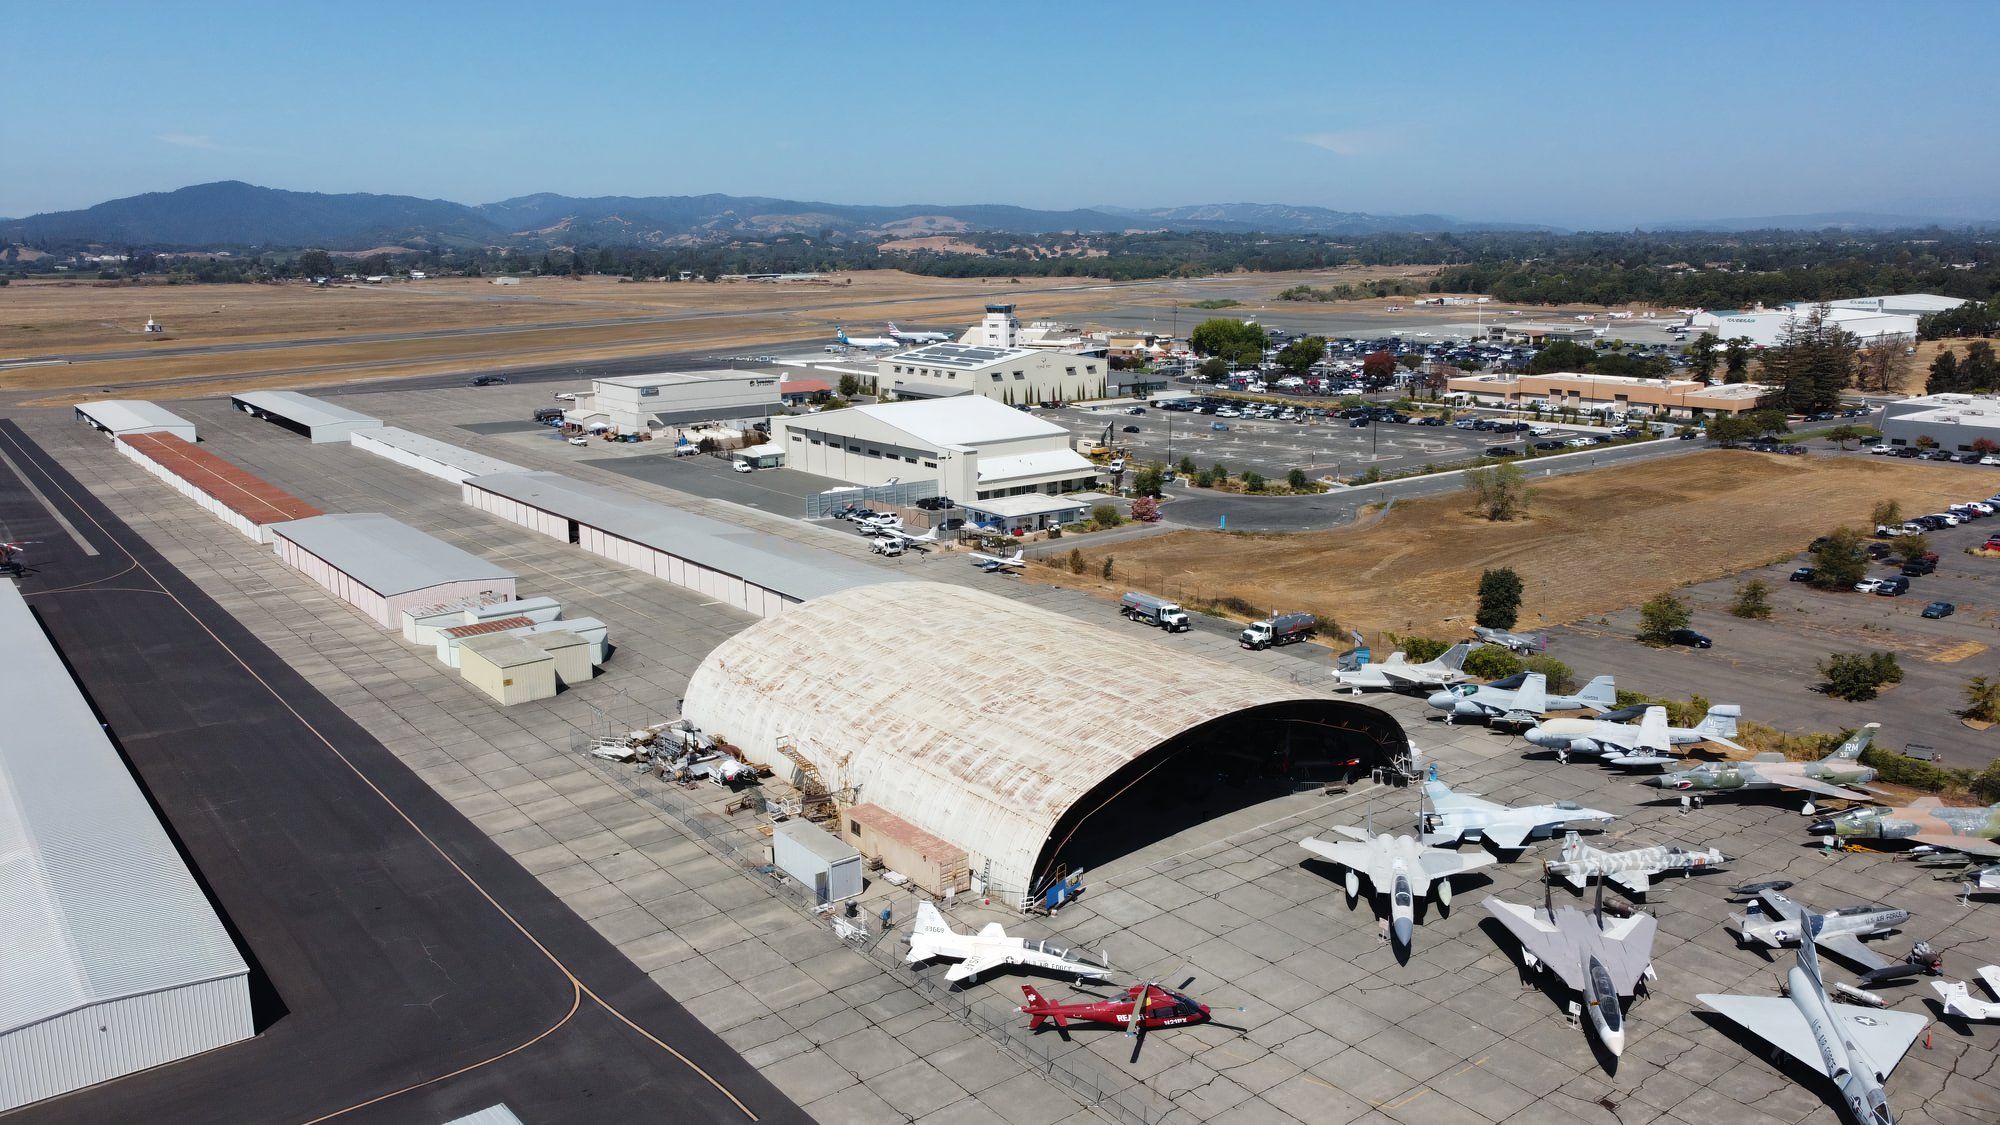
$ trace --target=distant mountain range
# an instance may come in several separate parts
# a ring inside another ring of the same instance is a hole
[[[736,237],[766,237],[794,233],[874,238],[972,232],[1112,232],[1161,229],[1344,235],[1395,232],[1552,229],[1519,224],[1466,222],[1436,215],[1391,216],[1267,204],[1222,204],[1153,209],[1088,209],[1052,211],[993,204],[868,206],[727,195],[581,198],[545,193],[478,205],[403,196],[296,192],[226,181],[108,201],[89,208],[0,221],[0,242],[100,243],[171,247],[255,246],[360,249],[384,245],[684,245]]]
[[[566,245],[684,246],[739,238],[762,239],[791,234],[868,239],[982,232],[1033,234],[1064,231],[1091,233],[1155,230],[1354,236],[1375,234],[1489,231],[1560,231],[1544,225],[1461,220],[1436,214],[1383,215],[1279,204],[1231,203],[1143,209],[1113,207],[1052,211],[993,204],[868,206],[727,195],[580,198],[544,193],[478,205],[394,195],[295,192],[227,181],[108,201],[86,209],[0,220],[0,242],[63,245],[95,243],[166,248],[299,247],[357,250],[381,246],[512,246],[527,249]],[[1854,212],[1658,224],[1655,230],[1849,229],[1995,225]]]
[[[1988,228],[2000,226],[2000,221],[1908,215],[1855,211],[1837,211],[1801,214],[1703,220],[1688,220],[1646,225],[1640,229],[1667,232],[1690,231],[1707,231],[1730,233],[1763,230],[1792,230],[1815,231],[1829,229],[1848,231],[1920,229],[1936,226],[1949,229],[1972,228]]]

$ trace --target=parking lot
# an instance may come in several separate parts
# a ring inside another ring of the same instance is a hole
[[[1067,427],[1079,440],[1104,440],[1108,426],[1112,445],[1128,449],[1136,462],[1157,461],[1171,465],[1188,456],[1202,469],[1221,462],[1233,475],[1251,470],[1280,481],[1294,468],[1304,469],[1310,477],[1356,476],[1376,467],[1386,474],[1467,461],[1494,445],[1509,444],[1518,449],[1525,434],[1501,434],[1379,421],[1359,428],[1338,417],[1301,422],[1191,414],[1147,406],[1143,415],[1130,415],[1122,405],[1093,409],[1067,407],[1040,414]],[[1563,440],[1582,431],[1559,427],[1542,440]]]
[[[1910,591],[1898,597],[1816,589],[1787,579],[1794,568],[1811,561],[1803,554],[1742,575],[1685,588],[1680,593],[1694,611],[1693,628],[1712,639],[1713,649],[1653,649],[1636,643],[1637,609],[1549,630],[1549,653],[1569,664],[1582,679],[1612,670],[1621,686],[1661,697],[1684,698],[1695,694],[1743,706],[1745,718],[1796,731],[1829,730],[1881,721],[1880,744],[1898,749],[1909,743],[1933,746],[1950,766],[1982,768],[2000,752],[2000,732],[1974,731],[1955,718],[1968,677],[1993,674],[1993,647],[2000,637],[2000,560],[1964,553],[2000,529],[2000,516],[1927,534],[1940,563],[1934,574],[1910,578]],[[1895,652],[1906,678],[1873,701],[1852,704],[1812,691],[1821,678],[1815,666],[1833,652]],[[1759,577],[1772,588],[1773,616],[1766,620],[1737,619],[1726,612],[1739,583]],[[2000,482],[1991,470],[1966,469],[1966,499],[1984,499]],[[1936,599],[1954,603],[1952,615],[1934,620],[1921,616],[1926,605]],[[1896,576],[1898,568],[1877,562],[1868,572],[1871,577]],[[1639,587],[1635,599],[1656,592]]]

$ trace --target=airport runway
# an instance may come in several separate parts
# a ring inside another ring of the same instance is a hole
[[[0,538],[35,540],[21,588],[116,739],[251,962],[260,1035],[243,1043],[25,1108],[10,1118],[21,1122],[444,1121],[503,1101],[528,1122],[654,1120],[806,1122],[805,1115],[381,745],[161,557],[8,420],[0,420],[0,471]]]

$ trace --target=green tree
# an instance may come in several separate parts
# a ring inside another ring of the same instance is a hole
[[[1931,545],[1925,535],[1910,535],[1898,537],[1891,542],[1890,551],[1897,558],[1906,563],[1922,557],[1931,552]]]
[[[1475,618],[1477,624],[1491,629],[1512,630],[1518,619],[1524,588],[1523,580],[1514,569],[1505,567],[1484,570],[1478,588],[1478,605]]]
[[[1102,579],[1109,580],[1114,577],[1114,570],[1115,556],[1107,555],[1103,560],[1100,573]]]
[[[1656,645],[1667,643],[1669,637],[1674,631],[1688,627],[1691,620],[1691,611],[1683,599],[1671,591],[1656,595],[1641,606],[1638,639],[1645,643]]]
[[[1198,472],[1197,467],[1191,457],[1184,456],[1180,461],[1177,467],[1179,473],[1183,476],[1192,477]]]
[[[1224,464],[1219,461],[1211,466],[1210,471],[1215,479],[1215,483],[1221,484],[1226,482],[1229,475]]]
[[[1743,337],[1735,337],[1726,342],[1724,353],[1725,383],[1736,384],[1748,382],[1748,368],[1751,352],[1748,339]]]
[[[1220,379],[1227,375],[1230,366],[1228,361],[1219,357],[1211,357],[1199,364],[1196,370],[1201,377],[1212,382]]]
[[[1303,491],[1309,487],[1309,479],[1305,471],[1299,468],[1292,468],[1287,475],[1287,486],[1295,491]]]
[[[1972,677],[1965,685],[1963,691],[1966,706],[1960,713],[1961,717],[1978,722],[2000,723],[2000,678],[1981,675]]]
[[[1572,341],[1558,340],[1542,348],[1529,362],[1526,369],[1528,374],[1541,374],[1557,372],[1583,372],[1592,370],[1598,359],[1598,354],[1594,349]]]
[[[1958,374],[1958,363],[1955,353],[1947,348],[1938,354],[1930,366],[1926,389],[1928,394],[1954,393],[1962,390],[1963,386]]]
[[[1721,360],[1718,350],[1722,342],[1714,331],[1704,331],[1684,350],[1691,358],[1691,366],[1697,377],[1704,383],[1712,383]]]
[[[1068,556],[1068,567],[1073,574],[1082,575],[1087,567],[1084,555],[1080,548],[1073,548]]]
[[[301,276],[310,277],[326,277],[334,274],[334,263],[330,253],[319,249],[311,249],[300,254],[296,262],[296,268]]]
[[[1229,318],[1214,318],[1198,324],[1190,334],[1189,341],[1195,352],[1200,355],[1218,357],[1240,366],[1257,363],[1269,343],[1263,327]]]
[[[1833,590],[1849,589],[1866,575],[1869,559],[1862,536],[1852,528],[1837,528],[1820,538],[1810,552],[1814,572],[1809,584],[1822,589]]]
[[[1424,663],[1435,659],[1451,647],[1450,643],[1443,640],[1419,636],[1398,636],[1389,633],[1386,637],[1393,649],[1404,653],[1406,660],[1412,663]]]
[[[1757,424],[1745,417],[1737,415],[1719,415],[1709,420],[1706,430],[1709,439],[1723,445],[1731,445],[1755,439],[1760,433]]]
[[[1326,339],[1318,336],[1305,336],[1293,341],[1280,350],[1276,358],[1278,365],[1294,375],[1304,376],[1313,365],[1324,359],[1326,352]]]
[[[1115,527],[1120,525],[1123,521],[1116,506],[1108,503],[1095,505],[1091,510],[1091,521],[1101,527]]]
[[[1769,585],[1761,579],[1751,579],[1739,585],[1728,611],[1734,616],[1746,619],[1768,619],[1772,614]]]
[[[1897,525],[1905,521],[1898,501],[1893,498],[1886,498],[1876,503],[1871,511],[1871,521],[1876,527]]]
[[[1493,680],[1513,675],[1523,670],[1522,661],[1507,649],[1491,645],[1483,645],[1468,653],[1464,662],[1463,669],[1466,674],[1484,680]]]
[[[1266,484],[1266,480],[1262,475],[1252,471],[1246,471],[1242,478],[1244,491],[1254,493],[1264,492]]]
[[[1894,654],[1880,651],[1867,654],[1844,653],[1831,655],[1817,665],[1824,681],[1820,686],[1822,693],[1844,700],[1858,702],[1876,699],[1881,687],[1902,681],[1903,674]]]
[[[1991,344],[1983,339],[1968,344],[1965,360],[1959,365],[1958,376],[1963,392],[1984,393],[2000,389],[2000,358],[1996,358]]]
[[[1133,490],[1138,496],[1158,499],[1162,495],[1165,481],[1165,467],[1156,461],[1142,467],[1135,475],[1133,482]]]
[[[1566,663],[1546,655],[1533,655],[1521,659],[1523,670],[1542,674],[1545,678],[1546,691],[1554,693],[1566,693],[1576,690],[1578,683],[1574,670]]]
[[[861,393],[861,386],[859,380],[853,374],[843,374],[840,378],[838,384],[838,393],[844,398],[852,398]]]
[[[1858,346],[1853,336],[1828,319],[1828,306],[1815,305],[1803,320],[1794,319],[1776,346],[1766,352],[1763,362],[1767,381],[1779,384],[1785,407],[1794,413],[1814,413],[1837,409],[1841,393],[1853,383],[1857,364]]]
[[[1500,464],[1489,468],[1468,471],[1464,478],[1464,489],[1471,498],[1477,511],[1490,521],[1507,521],[1524,512],[1527,504],[1527,485],[1525,473],[1515,464]]]
[[[1826,440],[1835,444],[1839,448],[1843,450],[1849,448],[1849,443],[1857,441],[1865,436],[1865,432],[1862,428],[1849,424],[1841,424],[1830,429],[1823,435]]]

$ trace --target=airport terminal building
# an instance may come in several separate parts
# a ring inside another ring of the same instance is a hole
[[[1072,448],[1068,431],[1062,427],[981,396],[967,395],[929,401],[892,403],[774,419],[771,442],[783,449],[787,467],[858,485],[880,485],[891,481],[936,480],[939,494],[964,502],[1030,493],[1060,494],[1094,488],[1100,469]]]

